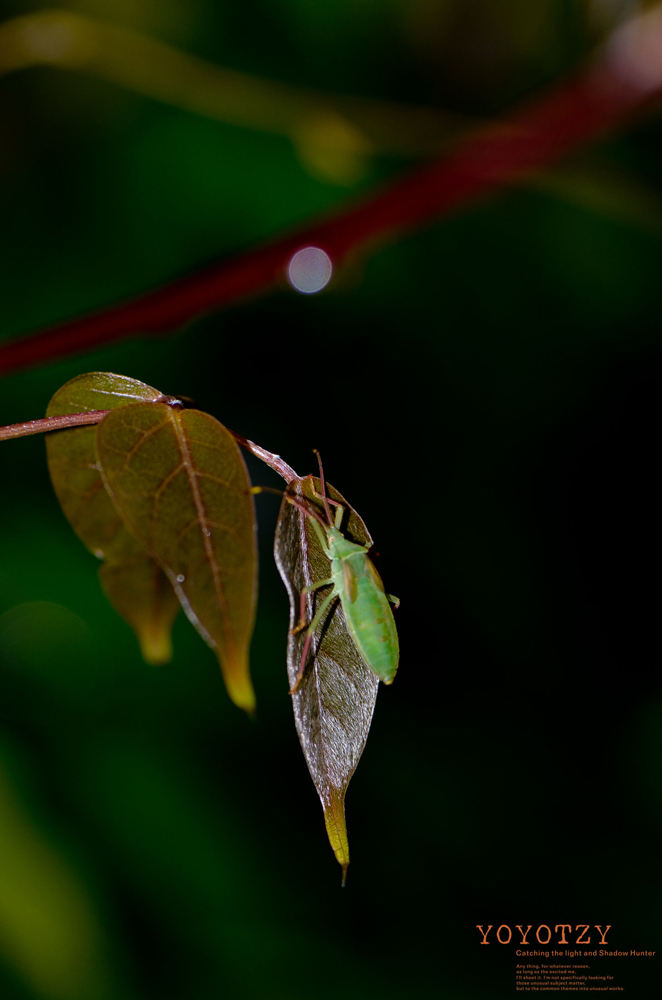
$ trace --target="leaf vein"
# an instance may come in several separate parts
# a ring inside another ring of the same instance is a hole
[[[156,433],[168,425],[167,417],[160,422],[154,425],[147,431],[129,424],[123,425],[128,429],[139,433],[140,436],[138,440],[126,454],[126,458],[120,470],[122,472],[126,471],[133,458],[136,456],[147,440],[148,440]]]
[[[196,475],[197,471],[193,461],[186,436],[175,414],[169,413],[168,416],[172,423],[182,459],[188,478],[194,504],[199,521],[203,528],[207,527],[209,519]],[[227,630],[228,612],[227,599],[220,576],[218,564],[210,536],[203,530],[202,535],[206,558],[211,570],[215,593],[217,598],[222,617],[227,647],[234,647],[234,638]]]

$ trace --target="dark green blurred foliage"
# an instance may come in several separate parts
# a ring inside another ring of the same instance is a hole
[[[477,923],[611,923],[617,947],[655,948],[660,940],[662,757],[657,578],[661,272],[660,125],[650,117],[527,190],[515,190],[356,264],[318,297],[282,292],[203,320],[169,338],[130,342],[2,381],[1,424],[38,417],[56,388],[81,371],[113,370],[186,395],[238,432],[283,455],[302,474],[313,471],[312,447],[321,449],[329,477],[363,516],[376,540],[386,589],[400,595],[401,668],[394,687],[380,691],[372,733],[346,802],[353,861],[344,893],[295,735],[285,673],[287,602],[270,555],[277,503],[260,497],[262,586],[252,661],[259,707],[253,726],[228,701],[213,657],[183,620],[175,628],[175,660],[164,670],[145,667],[131,633],[103,600],[93,560],[66,525],[48,483],[43,440],[30,438],[1,445],[0,650],[0,993],[4,1000],[153,1000],[498,997],[512,993],[512,952],[478,947]],[[9,337],[127,296],[268,236],[402,168],[404,161],[377,156],[349,187],[309,173],[288,139],[217,122],[139,96],[92,75],[42,66],[0,78],[0,291],[2,335]],[[489,116],[574,66],[592,49],[625,4],[552,0],[541,3],[446,0],[228,2],[79,0],[76,11],[139,30],[217,63],[300,85]],[[646,998],[651,972],[638,964],[621,973]],[[15,0],[2,5],[5,18],[39,9]],[[267,468],[251,461],[254,482],[279,485]]]

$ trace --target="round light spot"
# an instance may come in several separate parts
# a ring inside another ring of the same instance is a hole
[[[14,606],[0,616],[0,670],[13,669],[24,675],[29,675],[65,689],[73,687],[80,691],[80,673],[90,676],[90,664],[94,657],[92,637],[89,627],[79,616],[67,608],[52,602],[42,601],[32,601]]]
[[[333,269],[331,259],[325,251],[317,247],[310,246],[297,251],[290,260],[288,267],[288,277],[291,284],[296,290],[305,294],[312,294],[318,292],[327,285],[331,277]]]

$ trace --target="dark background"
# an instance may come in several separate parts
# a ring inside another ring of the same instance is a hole
[[[285,671],[287,600],[270,555],[278,500],[260,497],[261,602],[251,656],[259,716],[252,724],[228,701],[214,657],[180,615],[172,665],[157,670],[142,663],[133,635],[104,602],[94,564],[65,521],[49,486],[42,438],[28,438],[1,445],[0,632],[0,996],[5,1000],[296,1000],[507,997],[514,993],[514,946],[481,948],[475,924],[611,923],[610,947],[660,949],[661,936],[659,839],[662,820],[662,681],[659,668],[659,450],[662,132],[654,113],[535,181],[348,266],[316,297],[286,289],[196,322],[166,339],[136,340],[2,380],[0,424],[39,417],[58,386],[82,371],[115,371],[190,397],[228,426],[283,456],[301,475],[314,470],[313,446],[321,449],[329,478],[364,517],[377,544],[386,589],[398,594],[402,660],[395,684],[380,691],[372,732],[346,801],[352,863],[344,892],[294,730]],[[0,328],[7,338],[134,294],[337,205],[407,166],[406,158],[378,154],[359,163],[352,177],[311,169],[288,138],[216,121],[144,97],[89,72],[41,66],[0,78]],[[306,87],[425,105],[480,119],[497,113],[582,62],[630,3],[457,0],[160,0],[82,0],[70,9],[148,34],[219,64]],[[659,956],[609,966],[633,997],[654,996]],[[275,474],[251,459],[253,481],[278,486]],[[39,9],[36,4],[4,2],[4,18]]]

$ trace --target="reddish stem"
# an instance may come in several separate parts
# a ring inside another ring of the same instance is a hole
[[[105,410],[89,411],[50,417],[0,427],[0,441],[79,426],[90,425],[100,422],[106,414],[111,411]],[[296,473],[280,456],[270,452],[233,431],[228,430],[239,444],[264,462],[281,475],[288,483],[295,479],[299,478]],[[174,402],[180,402],[172,397],[162,397],[154,402],[163,402],[172,398]]]
[[[110,410],[99,410],[49,417],[0,427],[0,440],[4,440],[78,426],[94,424],[100,421]]]
[[[614,35],[600,57],[580,75],[558,85],[547,94],[502,121],[469,135],[449,154],[413,172],[334,217],[317,220],[297,232],[225,260],[201,272],[121,304],[0,346],[0,371],[9,372],[141,333],[156,333],[178,327],[197,316],[265,290],[283,280],[291,255],[301,246],[316,245],[327,251],[335,267],[355,249],[394,238],[396,234],[419,226],[518,181],[628,119],[662,89],[659,55],[662,45],[662,13],[658,7],[628,23]]]
[[[231,433],[239,445],[243,447],[264,462],[289,483],[294,480],[299,478],[297,474],[280,456],[270,452],[246,438],[230,430]]]

